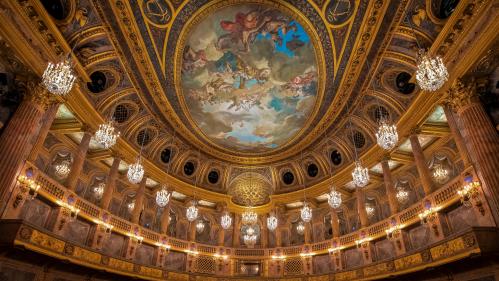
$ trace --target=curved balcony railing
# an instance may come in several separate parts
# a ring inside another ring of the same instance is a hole
[[[40,198],[61,207],[60,215],[56,219],[54,230],[60,222],[56,220],[66,220],[76,215],[92,224],[95,228],[90,249],[100,250],[98,240],[104,241],[112,233],[128,237],[127,253],[122,257],[115,258],[126,270],[133,259],[133,254],[128,253],[130,248],[135,249],[141,244],[149,245],[155,248],[155,263],[143,266],[145,271],[154,272],[153,277],[138,273],[139,277],[156,279],[165,261],[158,261],[159,257],[163,258],[169,251],[185,253],[187,257],[185,270],[188,272],[218,275],[237,275],[233,268],[240,262],[253,260],[261,262],[267,276],[290,276],[296,274],[317,274],[311,269],[313,257],[328,255],[334,268],[335,274],[350,276],[346,273],[357,266],[344,265],[345,259],[342,254],[356,248],[364,260],[363,267],[376,264],[380,260],[372,257],[376,255],[371,242],[387,239],[394,240],[399,247],[393,249],[398,252],[393,256],[402,257],[412,251],[404,247],[403,234],[398,240],[393,238],[393,231],[399,233],[426,219],[425,215],[432,215],[460,201],[458,193],[463,184],[460,177],[454,178],[446,184],[410,207],[386,219],[351,233],[320,242],[298,246],[269,248],[231,248],[220,246],[207,245],[166,236],[125,220],[108,212],[81,198],[39,170],[35,166],[28,163],[24,171],[27,176],[34,180],[33,184]],[[11,200],[16,209],[30,195],[29,185],[20,183],[16,197]],[[441,236],[432,243],[446,241],[451,235],[444,236],[445,229],[437,222],[431,225],[433,235]],[[12,219],[20,216],[11,215]],[[183,274],[179,272],[173,273],[169,274]],[[121,273],[129,275],[126,271]],[[227,270],[219,270],[227,267]]]

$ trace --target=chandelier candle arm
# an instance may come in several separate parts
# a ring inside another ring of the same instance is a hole
[[[229,213],[227,212],[225,212],[223,216],[221,218],[221,224],[222,228],[226,230],[230,228],[232,223],[232,219]]]
[[[169,192],[168,191],[164,185],[161,190],[156,192],[156,202],[158,206],[158,207],[163,208],[168,204],[170,199],[171,193]]]
[[[104,147],[105,149],[109,149],[111,147],[116,144],[117,140],[121,133],[117,131],[114,126],[113,127],[114,123],[113,121],[108,121],[108,122],[100,125],[94,136],[94,140]]]

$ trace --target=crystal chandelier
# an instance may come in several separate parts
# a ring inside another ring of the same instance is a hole
[[[204,231],[205,225],[203,221],[201,220],[199,220],[196,224],[196,230],[198,234],[202,233]]]
[[[244,237],[243,238],[244,244],[248,246],[248,247],[252,247],[256,244],[257,236],[253,234],[253,235],[246,234],[242,236]]]
[[[312,218],[312,209],[309,207],[307,202],[304,202],[304,206],[301,208],[300,213],[301,217],[304,222],[310,222]]]
[[[352,176],[354,184],[358,187],[363,187],[367,185],[369,181],[369,176],[368,169],[363,167],[360,161],[355,161],[355,167],[353,173],[352,171]]]
[[[113,125],[113,121],[109,121],[109,122],[99,125],[99,129],[96,132],[94,137],[95,141],[99,143],[101,145],[106,149],[110,148],[111,147],[116,143],[117,139],[120,135],[120,133],[116,131],[116,130]]]
[[[399,203],[404,204],[408,202],[409,198],[409,192],[404,189],[400,188],[399,188],[396,193],[396,197],[399,202]]]
[[[128,210],[130,213],[134,210],[135,206],[135,202],[134,200],[127,205]]]
[[[277,217],[273,214],[271,214],[267,219],[267,227],[270,231],[274,231],[277,227],[278,225],[278,221]]]
[[[300,221],[296,227],[296,230],[299,235],[303,235],[305,231],[305,227],[304,223]]]
[[[246,234],[249,235],[254,235],[255,233],[255,231],[253,227],[251,226],[246,229]]]
[[[437,183],[443,184],[444,183],[448,180],[449,176],[449,172],[448,170],[444,168],[442,164],[436,164],[433,170],[433,177]]]
[[[156,193],[156,202],[158,206],[158,207],[163,208],[168,204],[170,199],[171,193],[170,194],[164,185],[161,190]]]
[[[56,64],[49,62],[47,67],[44,72],[42,78],[42,83],[47,90],[52,94],[60,96],[64,96],[69,93],[72,88],[76,78],[76,76],[73,72],[71,61],[69,57],[65,59]]]
[[[342,202],[341,193],[337,191],[333,188],[332,187],[330,191],[328,194],[328,203],[331,207],[335,209],[340,207]]]
[[[245,225],[253,225],[257,223],[258,216],[254,211],[248,210],[242,214],[242,224]]]
[[[93,188],[95,198],[98,200],[100,200],[102,197],[104,192],[105,186],[106,186],[104,182],[102,182]]]
[[[223,216],[221,218],[221,224],[222,228],[226,230],[230,228],[232,223],[232,219],[230,215],[226,212],[225,212]]]
[[[141,166],[141,162],[140,155],[136,163],[130,165],[128,170],[127,175],[129,182],[133,184],[138,184],[142,179],[144,174],[144,170],[142,164]]]
[[[70,161],[66,160],[64,160],[54,166],[55,171],[57,175],[58,176],[62,178],[67,177],[69,174],[71,169],[70,166]]]
[[[432,58],[425,49],[420,49],[417,56],[417,62],[416,79],[421,89],[428,91],[435,91],[441,88],[448,79],[448,72],[446,67],[443,62],[442,58],[438,56]]]
[[[194,204],[187,208],[186,212],[186,216],[189,222],[191,222],[197,219],[198,215],[198,209],[195,204]]]
[[[366,204],[365,209],[368,216],[368,217],[372,218],[373,217],[375,213],[375,209],[372,205],[368,204]]]
[[[398,137],[397,128],[395,125],[389,125],[387,121],[387,120],[381,120],[380,122],[380,126],[379,124],[378,132],[374,135],[376,135],[378,145],[384,149],[387,150],[394,148],[398,141]]]

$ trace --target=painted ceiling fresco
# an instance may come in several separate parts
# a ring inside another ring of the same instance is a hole
[[[309,36],[300,23],[278,10],[266,6],[241,4],[222,8],[203,19],[193,28],[187,38],[187,42],[183,52],[181,79],[182,94],[192,117],[203,133],[218,145],[241,151],[260,152],[277,148],[298,132],[304,124],[316,102],[317,86],[317,68],[314,48]]]

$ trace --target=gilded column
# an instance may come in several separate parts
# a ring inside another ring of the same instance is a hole
[[[304,242],[307,244],[311,243],[311,222],[305,222],[304,224],[305,228],[304,235]]]
[[[339,220],[337,212],[333,209],[332,208],[330,212],[331,216],[331,222],[333,233],[333,237],[339,237],[340,235],[340,227]]]
[[[109,210],[110,204],[112,200],[115,187],[118,176],[120,161],[121,163],[121,157],[119,156],[115,156],[108,176],[106,181],[106,185],[104,193],[101,202],[101,207],[106,210]]]
[[[222,246],[222,247],[224,246],[225,234],[225,229],[224,229],[221,227],[220,226],[218,233],[217,241],[218,246]]]
[[[278,247],[282,247],[282,233],[280,228],[278,228],[280,227],[276,228],[275,233],[275,246]]]
[[[421,146],[416,132],[413,132],[409,137],[415,162],[418,172],[422,185],[425,195],[431,194],[433,184],[428,166],[427,166],[422,147]]]
[[[395,190],[393,182],[389,165],[388,158],[385,157],[381,162],[385,187],[391,214],[392,215],[396,214],[398,210],[398,203],[396,197]]]
[[[43,117],[42,126],[41,124],[40,130],[33,146],[27,160],[33,162],[35,161],[39,153],[42,148],[53,122],[55,118],[60,105],[60,103],[55,103],[48,107]]]
[[[37,83],[31,81],[21,86],[26,92],[23,100],[8,123],[0,137],[0,214],[2,213],[14,186],[17,178],[33,146],[34,139],[37,135],[45,112],[48,106],[52,102],[48,93],[42,86]]]
[[[463,137],[459,129],[456,118],[451,108],[452,107],[448,105],[444,105],[443,107],[446,118],[453,137],[460,155],[462,160],[463,160],[463,164],[465,168],[469,166],[470,165],[470,161],[468,151]]]
[[[75,191],[77,186],[78,180],[80,178],[83,167],[88,149],[92,135],[88,130],[85,130],[77,151],[74,158],[71,170],[66,181],[66,185],[69,190]]]
[[[369,222],[366,209],[365,206],[365,196],[363,191],[359,189],[356,189],[355,194],[355,195],[357,199],[357,207],[359,215],[361,226],[362,227],[367,227],[369,224]]]
[[[135,203],[134,208],[131,215],[131,222],[137,224],[139,223],[140,215],[142,210],[145,194],[145,190],[147,178],[145,174],[140,183],[137,192],[137,193],[135,197]]]
[[[462,134],[472,162],[475,167],[478,176],[481,182],[483,190],[491,205],[496,222],[499,222],[499,140],[498,133],[478,99],[475,80],[467,83],[460,79],[458,79],[447,93],[447,99],[449,103],[456,112],[462,126]]]
[[[160,232],[163,234],[169,234],[167,233],[168,229],[168,225],[169,227],[171,217],[170,216],[170,202],[164,209],[162,214],[161,217]]]
[[[262,220],[261,231],[261,246],[264,248],[268,247],[268,229],[265,225],[264,221],[266,220],[264,219]]]

